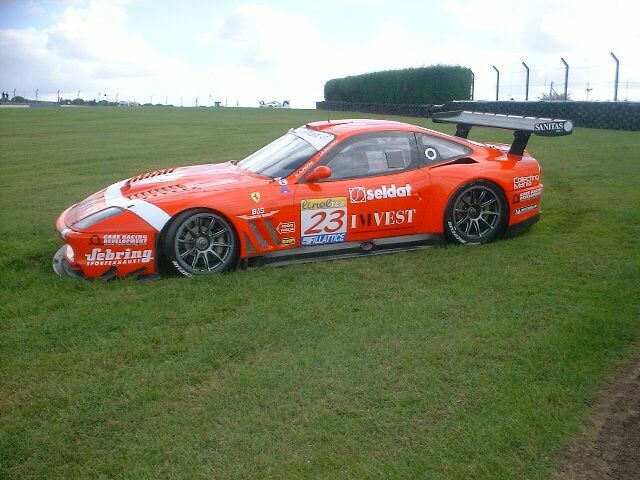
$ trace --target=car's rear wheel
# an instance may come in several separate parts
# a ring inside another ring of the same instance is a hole
[[[237,262],[238,248],[238,242],[232,225],[222,216],[214,212],[204,209],[186,211],[173,219],[162,239],[162,247],[166,262],[177,272],[186,276],[221,273],[235,266]]]
[[[491,241],[504,231],[507,219],[508,208],[507,203],[501,190],[497,185],[487,181],[477,180],[461,187],[453,194],[447,205],[445,215],[445,231],[449,240],[460,243],[469,244],[487,243]]]

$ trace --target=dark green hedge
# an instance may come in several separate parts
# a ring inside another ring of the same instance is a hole
[[[330,80],[325,84],[324,91],[325,100],[332,101],[397,104],[436,104],[453,100],[466,100],[470,99],[472,76],[471,70],[465,67],[457,66],[437,65],[427,67],[403,69],[369,73]]]
[[[401,115],[415,117],[430,117],[434,112],[462,110],[548,118],[558,118],[572,120],[575,126],[595,128],[640,131],[640,102],[592,102],[562,101],[530,101],[526,102],[508,101],[461,101],[445,102],[440,105],[424,105],[338,102],[324,101],[316,103],[316,108],[323,110],[359,112],[389,115]]]

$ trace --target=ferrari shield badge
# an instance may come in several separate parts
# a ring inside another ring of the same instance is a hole
[[[251,192],[250,195],[251,199],[255,202],[258,203],[260,200],[261,196],[259,192]]]

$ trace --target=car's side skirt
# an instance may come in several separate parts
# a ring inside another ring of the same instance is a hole
[[[445,238],[443,234],[416,234],[403,236],[374,239],[365,241],[349,242],[316,246],[301,247],[287,250],[283,250],[245,259],[240,265],[245,268],[250,267],[276,266],[294,263],[304,263],[325,260],[329,260],[361,256],[365,256],[415,250],[445,243]]]

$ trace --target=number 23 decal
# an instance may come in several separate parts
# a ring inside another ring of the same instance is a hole
[[[322,210],[315,212],[309,217],[309,221],[313,222],[311,226],[304,231],[303,235],[314,235],[322,233],[333,233],[343,231],[344,224],[345,210],[341,209],[337,210],[329,211]]]

